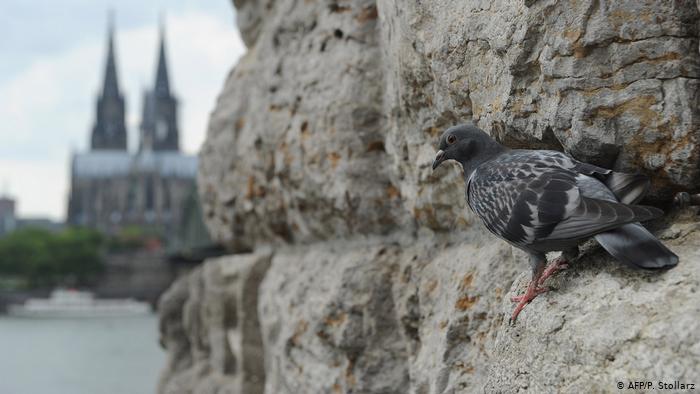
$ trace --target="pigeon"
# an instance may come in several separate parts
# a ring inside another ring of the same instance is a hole
[[[649,190],[650,181],[642,175],[617,172],[579,161],[559,151],[510,149],[497,142],[482,130],[473,125],[459,125],[447,129],[440,138],[439,149],[432,165],[433,171],[445,161],[454,160],[462,164],[466,185],[466,197],[468,205],[491,233],[527,253],[532,271],[532,277],[525,293],[510,300],[517,303],[510,320],[514,322],[527,304],[547,289],[541,286],[548,277],[567,267],[568,262],[579,254],[578,245],[592,237],[610,254],[619,261],[630,266],[647,269],[670,268],[678,264],[679,258],[639,223],[663,216],[663,211],[655,207],[636,205]],[[546,252],[562,251],[561,255],[547,267]]]

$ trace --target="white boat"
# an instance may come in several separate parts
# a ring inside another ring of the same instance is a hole
[[[8,309],[8,314],[13,316],[22,317],[55,318],[124,316],[151,314],[150,304],[132,299],[95,299],[92,292],[72,290],[57,289],[52,292],[50,298],[33,298],[28,300],[22,305],[11,305]]]

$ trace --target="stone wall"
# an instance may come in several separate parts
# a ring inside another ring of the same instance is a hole
[[[161,344],[169,353],[169,359],[158,390],[164,393],[217,393],[221,392],[242,393],[262,392],[265,380],[257,306],[258,302],[258,288],[270,264],[270,253],[262,251],[256,254],[231,256],[207,260],[206,264],[176,281],[161,299],[159,304],[161,339]]]
[[[205,263],[204,267],[178,282],[162,300],[162,338],[171,359],[162,379],[161,392],[376,393],[517,392],[530,389],[540,392],[614,391],[618,381],[653,380],[700,382],[700,307],[695,296],[700,282],[700,228],[695,211],[674,212],[655,227],[681,259],[680,266],[664,274],[637,272],[618,265],[594,245],[587,245],[582,258],[548,284],[553,290],[530,303],[514,326],[509,326],[510,296],[523,291],[530,272],[522,254],[489,235],[465,207],[462,173],[457,165],[443,165],[434,174],[430,168],[439,134],[448,126],[471,120],[510,146],[564,149],[579,159],[621,170],[638,168],[654,179],[650,202],[663,206],[679,190],[697,191],[700,186],[698,7],[695,2],[521,1],[349,1],[235,0],[239,27],[249,50],[229,75],[212,116],[200,159],[199,185],[206,223],[213,236],[239,254]]]

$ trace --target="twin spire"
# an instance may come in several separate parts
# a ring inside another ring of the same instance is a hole
[[[160,33],[159,54],[156,77],[155,87],[155,91],[157,95],[162,96],[170,96],[169,80],[166,60],[165,47],[165,38],[164,25],[161,21],[160,28]]]
[[[158,150],[179,150],[177,123],[177,100],[171,95],[165,49],[165,28],[161,20],[160,29],[159,50],[155,84],[153,91],[144,93],[144,108],[141,129],[140,150],[146,145],[149,149]],[[117,73],[114,33],[114,13],[109,11],[107,50],[103,84],[101,93],[98,97],[96,118],[91,137],[91,150],[127,150],[127,134],[125,122],[125,101],[119,88]]]
[[[102,94],[103,97],[116,97],[120,96],[117,77],[114,43],[114,19],[113,12],[110,12],[108,26],[108,48],[107,57]]]

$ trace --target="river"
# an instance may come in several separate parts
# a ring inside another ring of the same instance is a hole
[[[7,394],[151,394],[155,392],[160,372],[165,364],[165,354],[158,344],[157,318],[153,316],[106,318],[58,319],[26,319],[0,316],[0,393]]]

